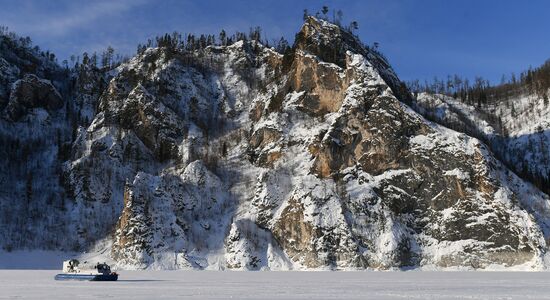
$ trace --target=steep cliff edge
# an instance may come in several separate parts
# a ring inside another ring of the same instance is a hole
[[[386,60],[380,54],[362,45],[354,35],[328,22],[309,17],[298,34],[294,46],[284,56],[255,41],[239,41],[229,46],[212,46],[192,51],[163,47],[147,49],[119,67],[97,101],[93,96],[77,98],[97,104],[97,110],[85,109],[94,117],[77,132],[63,164],[62,175],[67,203],[62,205],[66,222],[63,229],[77,238],[58,247],[92,248],[103,238],[113,242],[109,254],[124,268],[271,269],[379,269],[421,267],[430,268],[454,267],[485,268],[493,266],[545,268],[550,198],[506,169],[479,140],[427,121],[407,106],[408,94]]]

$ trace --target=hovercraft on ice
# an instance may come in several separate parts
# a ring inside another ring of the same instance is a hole
[[[55,280],[69,280],[92,281],[116,281],[118,278],[118,274],[115,272],[111,272],[110,268],[111,267],[104,263],[103,264],[97,263],[93,270],[80,270],[78,267],[79,261],[75,259],[71,259],[63,262],[63,273],[55,275]]]

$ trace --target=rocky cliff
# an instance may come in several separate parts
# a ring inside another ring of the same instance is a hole
[[[409,95],[385,58],[362,44],[354,35],[329,22],[309,17],[297,35],[293,48],[282,55],[256,41],[240,41],[228,46],[211,46],[190,52],[167,47],[149,48],[109,73],[91,68],[61,77],[57,86],[37,75],[26,75],[12,71],[18,64],[2,62],[2,81],[14,82],[2,114],[3,143],[7,146],[15,139],[27,146],[32,140],[31,128],[39,126],[42,137],[27,157],[43,162],[38,170],[53,179],[38,180],[28,166],[17,178],[4,175],[0,203],[3,220],[12,230],[0,229],[0,244],[13,248],[44,247],[59,249],[92,249],[106,245],[109,255],[123,268],[272,269],[341,269],[438,268],[451,267],[484,268],[494,266],[544,268],[547,247],[550,198],[512,173],[479,140],[428,121],[407,106]],[[20,220],[15,214],[32,211],[34,205],[48,208]],[[37,181],[52,197],[35,197]],[[30,238],[46,223],[48,232],[38,240]],[[8,152],[22,161],[19,151]],[[15,226],[27,222],[28,231]],[[59,239],[61,233],[74,238]]]

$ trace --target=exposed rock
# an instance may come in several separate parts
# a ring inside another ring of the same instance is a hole
[[[342,70],[335,65],[319,62],[317,57],[298,51],[294,60],[293,71],[290,76],[291,86],[292,90],[305,92],[300,98],[299,104],[298,108],[314,116],[321,116],[330,112],[335,112],[339,110],[344,98],[344,93],[348,86],[347,80],[349,80]]]
[[[148,211],[151,199],[145,194],[140,193],[134,189],[134,185],[128,183],[125,187],[124,198],[124,208],[119,219],[117,226],[117,230],[112,250],[112,255],[114,259],[126,264],[136,265],[138,267],[146,267],[152,260],[152,256],[151,242],[153,238],[153,234],[150,229],[151,222]],[[139,178],[144,174],[139,174],[134,182],[137,184],[146,179]]]
[[[15,66],[8,63],[4,58],[0,57],[0,111],[4,109],[4,108],[8,103],[11,90],[11,84],[16,81],[19,74],[19,69]]]
[[[27,113],[28,109],[37,108],[43,108],[49,111],[59,109],[63,107],[63,100],[60,94],[51,83],[50,81],[41,79],[32,74],[27,74],[21,79],[15,82],[11,91],[9,101],[5,109],[5,113],[7,117],[14,121],[18,120]]]
[[[192,50],[167,47],[146,49],[107,75],[91,67],[82,68],[84,74],[76,74],[75,100],[48,120],[41,113],[29,126],[1,119],[1,132],[15,142],[14,130],[26,130],[25,144],[46,145],[44,141],[35,141],[29,131],[39,127],[49,140],[41,155],[31,152],[29,164],[44,174],[58,172],[61,177],[42,185],[28,170],[18,170],[16,184],[27,188],[13,196],[0,193],[0,213],[8,212],[6,221],[21,212],[27,217],[0,231],[0,240],[17,241],[51,219],[42,217],[37,207],[49,202],[37,193],[49,185],[59,187],[52,195],[62,200],[54,215],[64,223],[48,227],[49,231],[39,240],[54,240],[58,249],[92,249],[106,244],[120,268],[277,270],[299,269],[487,268],[493,265],[544,268],[550,229],[550,198],[509,171],[479,140],[431,123],[409,108],[407,95],[396,75],[381,54],[365,46],[351,33],[325,21],[309,18],[296,39],[295,46],[283,56],[253,40]],[[17,83],[6,110],[15,117],[26,113],[18,108],[54,110],[60,108],[54,86],[30,74]],[[13,233],[18,224],[35,217],[38,222],[28,225],[29,233]],[[76,237],[69,242],[52,239],[54,231]],[[12,209],[14,199],[29,206]],[[3,158],[2,167],[14,169],[10,161]],[[8,184],[5,175],[0,182],[1,192]],[[91,117],[89,122],[81,120],[77,115]],[[55,157],[64,157],[66,161],[55,163]],[[105,89],[98,87],[109,78]]]

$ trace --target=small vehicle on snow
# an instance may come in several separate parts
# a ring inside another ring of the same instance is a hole
[[[110,266],[105,263],[97,263],[93,269],[89,270],[84,269],[84,270],[79,269],[80,262],[76,259],[72,259],[63,262],[63,273],[58,274],[55,276],[55,280],[69,280],[92,281],[116,281],[118,278],[118,274],[115,272],[111,272]]]

